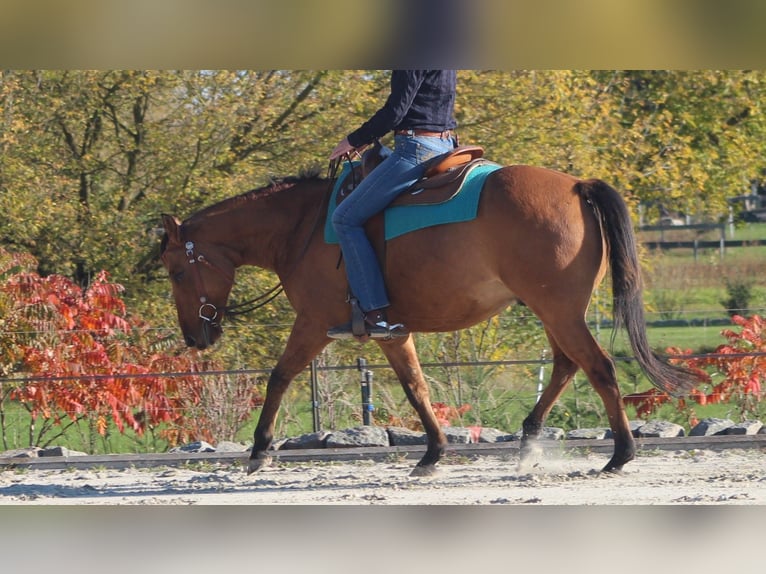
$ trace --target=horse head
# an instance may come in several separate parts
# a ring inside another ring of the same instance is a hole
[[[222,334],[221,324],[223,320],[227,301],[234,282],[234,265],[227,257],[222,247],[200,238],[187,237],[182,223],[172,215],[162,215],[165,232],[161,245],[161,259],[169,274],[179,322],[186,344],[201,350],[213,344]]]

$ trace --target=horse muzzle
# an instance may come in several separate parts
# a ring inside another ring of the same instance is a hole
[[[205,303],[200,308],[198,313],[199,321],[199,330],[194,334],[184,331],[184,341],[188,347],[193,347],[199,350],[203,350],[215,343],[222,333],[222,329],[220,325],[220,318],[218,310],[214,305]]]

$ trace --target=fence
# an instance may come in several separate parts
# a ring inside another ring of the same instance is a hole
[[[303,432],[326,430],[333,430],[334,426],[324,426],[321,413],[324,406],[320,400],[319,381],[321,373],[350,373],[356,371],[359,391],[356,407],[357,417],[364,425],[373,424],[372,415],[375,409],[376,397],[373,386],[373,373],[391,369],[387,363],[370,363],[365,357],[359,357],[355,363],[330,366],[321,366],[316,358],[301,376],[297,377],[296,383],[300,385],[307,375],[311,399],[312,427],[303,429]],[[538,399],[549,375],[548,367],[553,361],[546,357],[547,351],[543,350],[538,359],[449,362],[425,362],[421,365],[425,372],[430,369],[452,369],[510,367],[526,367],[537,375],[528,378],[524,388],[513,399],[531,408]],[[229,370],[194,372],[165,372],[159,373],[95,375],[72,377],[21,377],[0,379],[0,388],[6,384],[49,383],[68,380],[98,380],[108,378],[124,378],[137,379],[153,377],[187,377],[191,375],[202,377],[209,377],[253,375],[258,376],[268,374],[271,369],[233,369]],[[684,356],[690,358],[704,358],[735,359],[743,357],[764,357],[766,353],[754,352],[737,354],[718,354],[708,353]],[[617,363],[634,363],[634,357],[613,357]],[[583,376],[581,382],[587,393],[593,394]],[[348,379],[341,383],[348,387]],[[504,428],[512,432],[518,428]],[[577,411],[573,415],[576,424]],[[571,385],[576,393],[576,385]],[[576,406],[577,398],[575,394],[574,401]],[[580,428],[577,423],[573,428]]]
[[[726,238],[726,223],[722,223],[675,225],[656,225],[642,226],[636,229],[641,232],[660,232],[660,239],[656,241],[642,241],[642,244],[651,250],[666,250],[682,248],[692,249],[694,260],[698,260],[699,249],[718,248],[720,260],[724,258],[727,248],[757,246],[766,245],[766,239],[735,240]],[[666,234],[687,230],[694,231],[709,231],[716,230],[720,233],[717,240],[703,240],[696,238],[689,240],[666,240]]]

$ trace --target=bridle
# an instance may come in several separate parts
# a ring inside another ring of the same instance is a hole
[[[192,274],[200,306],[198,310],[198,317],[203,321],[205,326],[220,328],[219,313],[222,318],[224,314],[234,316],[248,313],[268,304],[284,291],[281,281],[264,293],[252,299],[236,304],[226,306],[220,309],[213,304],[209,302],[200,269],[200,265],[204,265],[222,275],[233,284],[234,276],[213,263],[202,254],[197,251],[195,243],[189,240],[183,243],[188,264],[192,267]],[[318,224],[321,213],[326,209],[324,200],[322,200],[311,230],[301,251],[298,259],[302,258],[308,248],[309,242]],[[340,159],[329,164],[328,171],[329,188],[323,199],[328,199],[340,164]],[[345,159],[350,162],[350,156]]]
[[[210,326],[219,327],[220,323],[215,321],[219,316],[219,310],[215,305],[209,302],[200,269],[200,264],[205,265],[214,270],[228,279],[233,283],[234,277],[216,265],[211,262],[201,253],[195,254],[195,243],[192,241],[185,241],[184,248],[188,263],[192,266],[192,275],[195,285],[200,305],[198,312],[199,318],[208,323]]]

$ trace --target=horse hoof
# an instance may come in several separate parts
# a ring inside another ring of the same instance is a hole
[[[421,466],[419,465],[414,467],[410,474],[411,477],[432,477],[438,474],[438,470],[435,465],[425,465]]]
[[[248,462],[247,474],[249,475],[271,465],[272,457],[263,453],[259,453],[255,458],[250,458]]]

